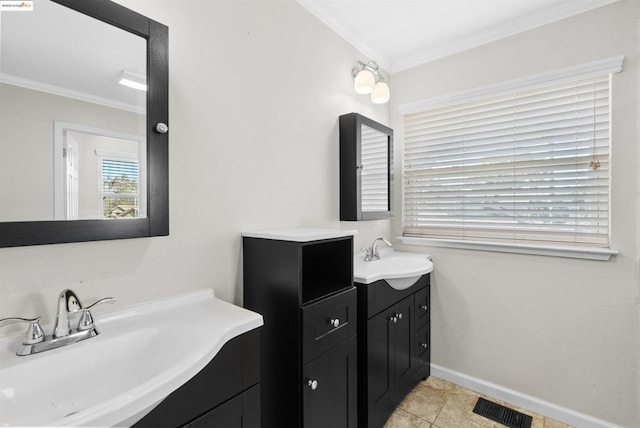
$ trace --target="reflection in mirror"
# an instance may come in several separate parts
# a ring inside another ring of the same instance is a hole
[[[143,137],[56,121],[54,125],[54,159],[55,219],[62,220],[124,218],[137,218],[146,216],[146,201],[145,192],[139,191],[146,188],[146,173],[145,162],[139,161],[146,158],[146,145]]]
[[[124,75],[144,86],[147,74],[147,42],[144,38],[50,1],[38,1],[31,12],[1,12],[0,21],[0,222],[10,222],[126,218],[146,217],[146,165],[147,93],[142,85],[135,89],[119,83]]]
[[[389,211],[389,155],[388,151],[389,147],[387,134],[363,124],[362,123],[361,128],[361,208],[363,212]]]

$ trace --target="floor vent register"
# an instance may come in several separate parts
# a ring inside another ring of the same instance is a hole
[[[487,400],[483,398],[479,398],[472,412],[511,428],[531,428],[532,422],[532,417],[501,405]]]

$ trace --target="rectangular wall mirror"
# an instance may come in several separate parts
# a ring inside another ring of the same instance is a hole
[[[108,0],[45,0],[33,2],[33,10],[17,12],[3,11],[0,20],[0,247],[168,235],[168,132],[157,124],[168,124],[168,28],[163,25]]]
[[[372,220],[390,218],[392,213],[392,162],[393,130],[383,125],[357,113],[351,113],[339,117],[340,147],[340,221],[349,221]]]

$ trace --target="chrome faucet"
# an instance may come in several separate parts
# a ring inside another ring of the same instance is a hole
[[[71,331],[69,316],[70,314],[83,309],[79,300],[73,291],[69,289],[65,289],[60,294],[58,298],[56,321],[53,332],[53,337],[58,338],[67,336]]]
[[[378,241],[381,241],[389,247],[394,247],[389,241],[381,237],[374,240],[371,247],[365,247],[360,250],[365,252],[364,261],[368,262],[369,261],[379,260],[380,258],[379,252],[378,250],[381,244],[378,244]]]
[[[101,299],[85,308],[72,290],[66,288],[58,296],[56,321],[51,335],[45,335],[39,323],[40,317],[32,319],[18,318],[6,318],[0,320],[0,327],[19,322],[26,322],[30,324],[23,341],[22,347],[18,350],[17,355],[22,356],[38,353],[75,343],[95,336],[99,334],[89,310],[98,304],[107,303],[114,303],[117,299],[110,297]],[[71,326],[72,320],[76,326]]]

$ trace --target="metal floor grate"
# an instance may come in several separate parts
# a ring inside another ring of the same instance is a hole
[[[501,405],[487,400],[483,398],[479,398],[472,412],[487,418],[511,428],[530,428],[532,423],[532,417]]]

